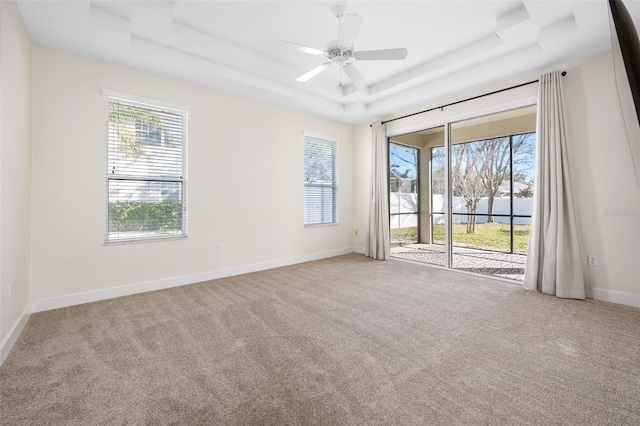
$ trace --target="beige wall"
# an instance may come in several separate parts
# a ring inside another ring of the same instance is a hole
[[[561,68],[569,72],[564,79],[565,99],[571,150],[570,164],[573,170],[579,219],[586,253],[598,256],[598,266],[589,268],[596,298],[640,306],[640,190],[637,186],[613,78],[612,60],[610,52]],[[429,113],[390,123],[387,128],[388,135],[396,135],[433,127],[448,120],[455,121],[467,117],[474,111],[483,114],[501,109],[506,109],[535,100],[536,85],[530,85],[515,90],[487,97]],[[355,173],[357,187],[369,187],[370,159],[365,156],[370,137],[361,127],[356,134],[356,152],[363,152],[362,161],[357,161]],[[368,215],[361,213],[354,217],[354,226],[366,230]],[[363,232],[357,244],[367,240]],[[365,211],[366,205],[356,207],[359,212]]]
[[[615,86],[611,53],[592,58],[568,68],[564,86],[567,105],[566,109],[572,153],[570,160],[575,178],[577,207],[586,253],[597,255],[599,265],[590,269],[594,287],[635,294],[640,301],[640,230],[640,189],[636,183],[629,145],[627,141]]]
[[[0,4],[0,264],[0,363],[3,359],[18,333],[12,336],[10,332],[21,326],[21,320],[26,320],[23,314],[28,312],[31,297],[30,268],[31,157],[31,93],[32,47],[30,39],[15,3],[5,1]],[[12,289],[10,298],[10,284]]]
[[[353,170],[352,126],[268,105],[118,66],[37,46],[34,51],[33,106],[33,299],[35,305],[50,298],[61,298],[84,292],[103,292],[115,287],[183,277],[179,282],[186,282],[210,272],[263,264],[282,259],[298,259],[313,254],[352,248]],[[190,107],[188,122],[188,239],[112,245],[104,245],[105,199],[105,88],[112,90]],[[339,139],[339,226],[303,227],[303,131]],[[223,253],[216,253],[216,243],[222,244]]]
[[[432,209],[431,204],[431,188],[432,184],[431,180],[432,160],[430,148],[422,148],[419,153],[419,164],[418,168],[419,210],[418,225],[419,237],[418,242],[432,244],[432,218],[431,213]],[[440,142],[444,145],[444,136]]]
[[[369,124],[367,123],[354,126],[354,155],[353,159],[354,169],[354,189],[355,187],[353,214],[353,228],[358,230],[358,235],[354,236],[353,245],[356,250],[364,253],[368,242],[369,205],[371,174],[371,158],[372,156],[371,143],[372,132]]]

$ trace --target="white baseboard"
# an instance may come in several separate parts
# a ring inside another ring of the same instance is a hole
[[[620,304],[636,307],[640,308],[640,294],[636,293],[630,293],[607,289],[599,288],[592,288],[592,295],[594,299]]]
[[[33,301],[30,310],[27,308],[20,318],[0,344],[0,365],[4,359],[29,317],[30,313],[34,313],[44,311],[141,293],[186,285],[216,279],[312,261],[352,253],[365,254],[365,247],[349,247],[344,248],[247,265],[228,268],[133,284],[43,299]],[[632,306],[640,308],[640,294],[629,293],[599,288],[593,288],[593,298],[599,300]]]
[[[18,338],[25,326],[30,316],[30,308],[27,304],[27,306],[18,318],[5,337],[0,342],[0,366],[2,366],[15,342],[16,342]]]
[[[275,268],[347,254],[354,252],[353,247],[339,249],[252,264],[210,271],[127,285],[43,299],[33,301],[31,307],[33,313],[104,300],[141,293],[186,285],[216,279]]]

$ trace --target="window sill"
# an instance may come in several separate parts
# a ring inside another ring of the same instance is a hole
[[[187,234],[183,234],[181,235],[175,235],[155,237],[139,238],[134,238],[115,240],[105,240],[103,245],[107,246],[127,244],[143,243],[163,241],[174,240],[187,239]]]
[[[336,226],[340,224],[338,222],[334,222],[332,223],[313,224],[305,224],[304,226],[305,228],[310,227],[308,228],[321,227]]]

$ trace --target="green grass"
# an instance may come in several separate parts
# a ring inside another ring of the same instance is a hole
[[[494,223],[487,223],[483,224],[476,224],[475,232],[471,234],[466,233],[467,228],[466,224],[453,224],[453,245],[459,247],[468,247],[507,252],[510,250],[510,232],[508,224]],[[514,252],[523,254],[527,253],[530,225],[514,225]],[[417,227],[407,227],[405,228],[391,229],[390,233],[392,242],[417,242]],[[433,234],[433,242],[436,243],[444,244],[445,240],[444,235],[444,225],[434,225]]]
[[[398,240],[409,240],[416,241],[417,237],[417,227],[406,227],[408,228],[403,228],[391,229],[390,231],[391,241]]]
[[[466,232],[467,228],[467,224],[453,224],[452,228],[453,246],[474,247],[491,250],[506,251],[510,251],[510,228],[508,224],[494,223],[486,223],[484,224],[476,224],[474,233],[470,234]],[[514,252],[526,254],[528,246],[529,234],[530,225],[514,225]],[[444,243],[445,239],[444,234],[444,225],[434,225],[433,236],[434,243]]]

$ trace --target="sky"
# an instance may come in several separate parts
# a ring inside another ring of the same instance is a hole
[[[389,163],[391,167],[401,173],[407,172],[408,177],[415,178],[417,175],[417,149],[397,144],[391,143],[389,145]],[[520,162],[514,167],[517,171],[521,171],[525,176],[527,181],[533,181],[534,167],[534,158],[532,154],[529,161],[526,159]],[[535,145],[535,133],[532,133],[532,141]],[[521,155],[519,158],[523,158]]]

